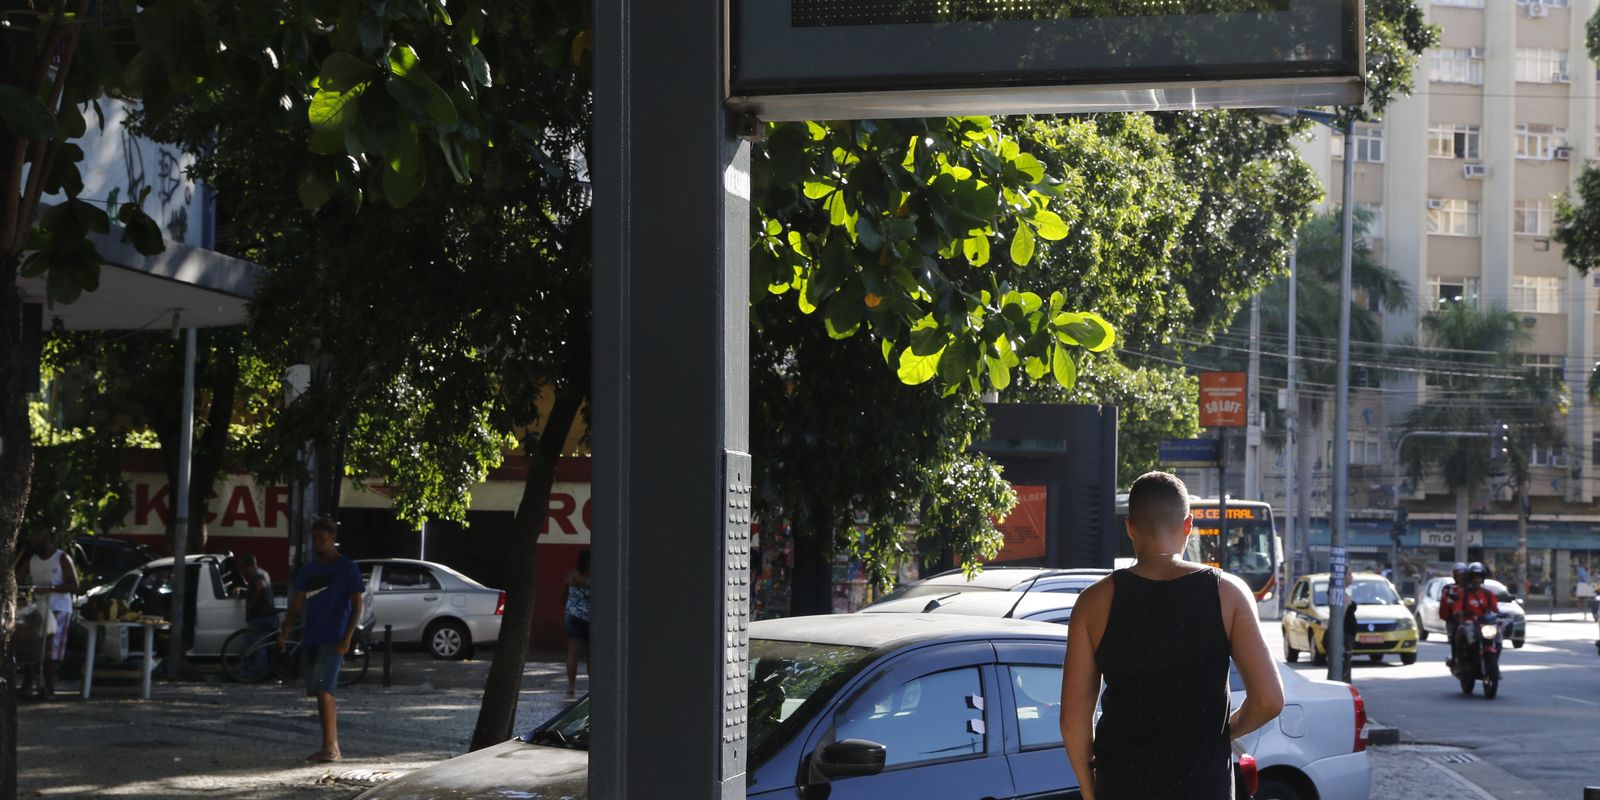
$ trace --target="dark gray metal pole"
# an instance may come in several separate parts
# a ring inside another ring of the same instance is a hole
[[[1345,577],[1348,510],[1349,423],[1350,306],[1352,295],[1353,207],[1354,117],[1350,116],[1344,127],[1344,162],[1342,194],[1341,259],[1339,295],[1333,467],[1330,530],[1329,641],[1328,647],[1329,679],[1348,683],[1350,679],[1344,636]]]
[[[169,679],[176,680],[181,677],[185,653],[184,630],[188,610],[186,606],[187,586],[187,571],[186,567],[193,432],[193,420],[196,347],[196,329],[190,328],[184,332],[184,383],[182,392],[177,486],[171,488],[175,534],[173,548],[174,562],[171,575],[172,599],[166,673]]]
[[[724,4],[718,0],[603,0],[595,5],[594,234],[593,377],[594,483],[594,570],[591,713],[590,796],[617,800],[659,797],[667,780],[674,798],[743,798],[745,790],[744,704],[749,576],[748,335],[749,149],[737,139],[724,103]]]

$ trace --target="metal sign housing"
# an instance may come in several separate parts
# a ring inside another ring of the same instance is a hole
[[[1364,70],[1362,0],[731,0],[726,92],[731,107],[769,120],[877,118],[989,114],[1055,113],[1360,104]]]

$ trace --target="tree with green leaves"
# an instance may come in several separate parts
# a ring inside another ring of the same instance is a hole
[[[1557,448],[1566,443],[1559,419],[1567,404],[1564,386],[1524,367],[1519,350],[1533,338],[1517,314],[1503,309],[1479,309],[1460,302],[1422,316],[1423,345],[1414,354],[1431,362],[1424,401],[1406,414],[1402,427],[1407,431],[1461,431],[1490,433],[1491,425],[1503,421],[1511,426],[1511,447],[1507,464],[1495,464],[1484,438],[1413,438],[1403,443],[1400,455],[1413,486],[1429,471],[1436,471],[1454,495],[1456,516],[1456,561],[1466,561],[1467,517],[1473,492],[1503,470],[1509,470],[1509,478],[1520,499],[1525,498],[1530,478],[1528,455],[1533,448]]]
[[[481,7],[458,3],[453,13],[441,2],[366,4],[316,0],[283,0],[239,6],[202,0],[94,5],[87,0],[5,0],[0,3],[0,327],[0,528],[0,562],[10,563],[29,495],[31,453],[21,360],[19,274],[45,278],[51,301],[65,304],[97,286],[101,258],[90,235],[114,235],[108,209],[81,197],[83,151],[71,140],[83,134],[104,98],[138,100],[147,118],[160,121],[182,105],[218,96],[245,97],[253,109],[272,108],[295,123],[293,140],[305,143],[320,157],[295,176],[308,203],[333,197],[398,201],[429,177],[464,181],[489,161],[474,95],[493,79],[477,43],[489,23]],[[0,797],[15,792],[15,695],[10,681],[0,680]],[[117,206],[122,239],[148,255],[165,246],[139,197]],[[13,576],[5,569],[0,577],[0,662],[9,664],[15,591]]]

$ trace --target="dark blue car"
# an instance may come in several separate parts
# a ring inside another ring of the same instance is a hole
[[[750,628],[750,750],[747,797],[764,799],[817,797],[824,783],[829,800],[899,797],[1022,798],[1049,800],[1080,797],[1064,751],[1058,725],[1066,630],[1063,626],[1015,620],[937,615],[884,614],[806,617],[756,622]],[[362,798],[505,798],[507,791],[562,797],[587,798],[588,705],[586,698],[524,737],[415,772],[363,794]]]

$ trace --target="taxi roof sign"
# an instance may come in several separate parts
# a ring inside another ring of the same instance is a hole
[[[1358,104],[1364,91],[1362,0],[731,0],[726,96],[731,107],[768,120],[884,118],[981,114],[1055,113]]]

